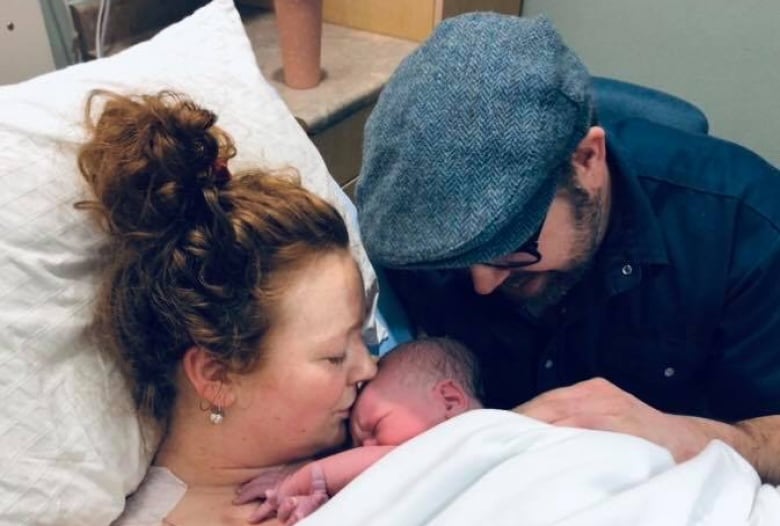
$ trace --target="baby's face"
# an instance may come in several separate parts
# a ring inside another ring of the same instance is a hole
[[[351,431],[355,445],[369,446],[374,445],[398,445],[445,420],[444,406],[433,394],[433,386],[421,386],[413,388],[401,388],[392,374],[382,374],[380,369],[380,374],[361,391],[353,409],[351,420]]]

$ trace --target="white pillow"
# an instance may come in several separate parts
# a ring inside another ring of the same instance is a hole
[[[230,164],[233,171],[252,166],[297,168],[306,186],[336,204],[349,221],[354,250],[364,273],[366,288],[373,290],[374,276],[359,240],[351,204],[329,175],[320,156],[273,88],[263,79],[232,0],[216,0],[149,40],[110,58],[74,66],[14,86],[0,87],[0,401],[0,524],[109,524],[123,509],[125,495],[133,491],[142,478],[156,444],[143,444],[140,425],[116,367],[84,339],[82,330],[90,321],[95,290],[94,255],[102,239],[83,212],[73,210],[73,203],[84,197],[85,190],[75,163],[75,153],[84,136],[84,100],[89,90],[100,87],[125,93],[152,92],[167,88],[183,92],[219,115],[218,123],[233,135],[239,154]]]

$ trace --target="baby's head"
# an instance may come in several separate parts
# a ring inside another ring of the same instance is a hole
[[[351,429],[355,445],[397,445],[448,419],[471,409],[481,408],[479,371],[475,358],[465,346],[454,340],[443,338],[425,338],[402,344],[391,351],[380,359],[376,376],[361,392],[352,412]]]

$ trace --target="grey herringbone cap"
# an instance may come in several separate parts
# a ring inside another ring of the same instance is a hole
[[[386,85],[366,126],[362,165],[356,199],[363,242],[373,263],[392,267],[441,268],[463,267],[510,253],[530,237],[540,225],[552,199],[558,174],[569,163],[572,152],[588,130],[590,115],[589,74],[579,59],[568,49],[550,21],[544,17],[525,18],[487,13],[473,13],[451,18],[440,24],[428,41],[403,61]]]

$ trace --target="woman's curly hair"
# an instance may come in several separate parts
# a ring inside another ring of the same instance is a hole
[[[216,115],[179,94],[167,91],[152,95],[126,96],[99,90],[89,96],[86,113],[89,138],[78,154],[79,168],[95,197],[76,205],[91,212],[109,236],[103,278],[96,307],[95,328],[104,345],[117,353],[128,377],[137,407],[166,426],[176,394],[175,374],[186,349],[201,345],[233,371],[246,371],[256,366],[261,356],[262,341],[273,320],[274,306],[287,277],[317,256],[329,251],[348,250],[349,238],[343,219],[330,204],[301,187],[294,177],[256,171],[229,177],[223,166],[236,152],[231,137],[215,125]]]

